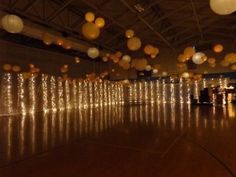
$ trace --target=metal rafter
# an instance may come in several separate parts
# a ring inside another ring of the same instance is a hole
[[[31,9],[36,2],[38,2],[38,0],[31,0],[25,7],[23,10],[24,13],[25,11],[25,13]]]
[[[135,10],[124,0],[120,0],[130,11],[137,15],[137,18],[151,30],[155,35],[159,38],[170,48],[174,51],[175,51],[175,49],[169,41],[161,34],[157,31],[156,31],[154,27],[147,22],[143,17],[139,16]]]
[[[203,34],[202,29],[200,23],[199,17],[197,13],[196,6],[193,0],[190,0],[193,12],[197,25],[197,27],[199,31],[201,38],[202,40],[203,38]]]
[[[67,6],[71,3],[72,3],[73,0],[69,0],[66,2],[56,11],[46,20],[51,21],[55,18],[62,12],[64,11]]]

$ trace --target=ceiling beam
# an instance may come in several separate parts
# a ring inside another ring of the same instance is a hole
[[[202,40],[203,38],[203,34],[202,29],[200,23],[199,17],[196,9],[196,6],[193,0],[190,0],[193,12],[197,25],[197,27],[199,31],[201,38]]]
[[[51,21],[56,18],[59,14],[65,10],[65,8],[74,0],[69,0],[66,2],[57,10],[47,19],[47,21]]]
[[[164,36],[154,29],[154,27],[147,22],[144,18],[137,14],[136,10],[132,7],[124,0],[120,0],[120,2],[122,2],[132,13],[136,14],[138,19],[145,25],[159,38],[170,48],[175,52],[176,51],[174,47],[172,45]]]
[[[25,7],[23,10],[24,13],[25,11],[25,13],[31,9],[36,2],[38,2],[38,0],[31,0]]]

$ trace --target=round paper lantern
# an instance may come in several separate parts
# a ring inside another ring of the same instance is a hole
[[[191,58],[195,53],[195,49],[192,47],[188,47],[184,49],[184,54],[187,58]]]
[[[154,52],[154,47],[151,45],[149,44],[145,46],[144,49],[144,53],[148,55],[152,55]]]
[[[29,68],[34,68],[36,66],[34,64],[30,63],[29,66]]]
[[[93,47],[91,48],[89,48],[87,52],[88,56],[93,59],[97,58],[99,55],[99,50],[97,48]]]
[[[68,68],[62,67],[61,66],[60,70],[62,73],[66,73],[68,70]]]
[[[158,73],[158,70],[157,69],[153,69],[153,73],[156,74]]]
[[[108,57],[105,56],[101,59],[105,62],[109,61],[108,60]]]
[[[12,71],[15,72],[20,72],[21,71],[21,67],[17,65],[15,65],[12,67]]]
[[[145,70],[147,71],[151,71],[152,69],[151,65],[146,65]]]
[[[187,56],[184,54],[180,54],[178,57],[178,61],[180,62],[184,62],[188,60],[189,58],[189,56]]]
[[[210,6],[213,11],[217,14],[222,15],[227,15],[233,13],[236,9],[236,1],[234,0],[210,0]]]
[[[118,65],[122,67],[126,62],[124,60],[120,60],[118,63]]]
[[[216,61],[216,59],[214,58],[210,58],[207,60],[209,64],[214,64]]]
[[[85,15],[85,20],[88,22],[93,22],[95,18],[95,17],[94,13],[90,12],[87,12]]]
[[[168,75],[168,73],[164,71],[163,73],[162,71],[162,76],[164,76],[164,77]]]
[[[100,34],[100,30],[94,23],[88,22],[89,23],[85,23],[82,27],[82,33],[84,37],[90,40],[94,40],[94,39],[98,38],[98,37]]]
[[[217,53],[221,53],[223,50],[223,46],[221,44],[217,44],[213,47],[213,51]]]
[[[53,38],[50,34],[44,33],[42,37],[42,39],[44,43],[44,44],[49,45],[51,45],[53,42]]]
[[[6,71],[10,71],[12,68],[13,67],[9,64],[4,64],[3,66],[3,70]]]
[[[138,37],[135,37],[128,39],[127,44],[128,49],[132,51],[136,51],[140,49],[141,45],[141,41]]]
[[[23,72],[22,75],[23,79],[29,79],[31,77],[31,73],[27,72]]]
[[[5,30],[10,33],[20,33],[23,29],[24,25],[22,19],[19,17],[15,15],[5,15],[2,19],[2,25]]]
[[[62,46],[64,42],[64,40],[60,38],[58,40],[57,38],[56,44],[60,46]]]
[[[68,41],[64,41],[64,43],[62,45],[63,48],[68,50],[72,48],[70,42]]]
[[[122,54],[123,53],[119,51],[118,50],[115,54],[116,57],[121,58]]]
[[[216,67],[216,63],[213,63],[208,65],[212,68]]]
[[[157,58],[155,57],[157,56],[152,54],[150,57],[153,59]]]
[[[80,58],[79,57],[75,57],[75,61],[76,63],[80,63]]]
[[[131,61],[131,57],[129,55],[125,55],[122,57],[122,61],[123,60],[128,63]]]
[[[131,38],[134,37],[134,33],[135,34],[133,30],[132,29],[128,29],[127,31],[126,29],[125,36],[129,39]]]
[[[155,56],[159,54],[159,48],[155,47],[153,49],[152,55],[156,55]]]
[[[236,64],[235,64],[231,66],[231,69],[236,71]]]
[[[192,58],[192,60],[194,63],[199,65],[204,63],[205,61],[204,62],[205,58],[205,54],[201,52],[197,52],[199,53],[194,54]]]
[[[105,22],[104,18],[100,17],[98,17],[97,19],[96,17],[95,24],[98,28],[103,28],[105,26]]]
[[[146,69],[147,61],[146,59],[135,59],[133,60],[132,61],[132,65],[136,70],[141,71],[145,70]]]
[[[229,61],[223,60],[220,62],[221,66],[226,67],[228,67],[230,63],[228,62]]]
[[[236,63],[236,53],[230,53],[226,55],[224,59],[225,61],[231,64],[234,63]]]
[[[130,63],[124,63],[122,67],[124,70],[128,70],[130,67]]]
[[[188,72],[184,72],[183,74],[182,72],[182,77],[186,79],[188,79],[190,76]]]

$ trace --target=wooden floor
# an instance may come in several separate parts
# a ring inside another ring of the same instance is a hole
[[[54,113],[42,113],[20,117],[0,117],[0,177],[118,177],[231,177],[236,175],[236,107],[232,105],[212,107],[210,106],[201,106],[191,107],[187,105],[151,105],[120,107],[100,108],[66,112]]]

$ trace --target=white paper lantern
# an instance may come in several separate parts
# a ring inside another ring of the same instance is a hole
[[[151,71],[152,69],[151,65],[147,65],[145,69],[147,71]]]
[[[125,55],[122,57],[122,61],[123,60],[126,62],[130,62],[131,61],[131,57],[129,55]]]
[[[162,76],[167,76],[169,74],[166,72],[162,72]]]
[[[158,73],[158,70],[157,69],[153,69],[153,73],[156,74]]]
[[[19,17],[15,15],[5,15],[2,19],[2,25],[5,30],[10,33],[20,33],[23,29],[24,25],[22,19]]]
[[[213,11],[217,14],[222,15],[227,15],[233,13],[235,10],[236,12],[236,1],[234,0],[210,0],[210,6]]]
[[[205,61],[205,59],[206,55],[204,53],[200,52],[196,53],[195,53],[192,58],[192,60],[194,63],[199,65],[204,63]]]
[[[94,59],[98,57],[99,55],[99,50],[97,48],[93,47],[92,47],[88,49],[87,53],[90,58]]]
[[[182,72],[182,77],[186,79],[190,77],[190,74],[188,72],[184,72],[183,74]]]

